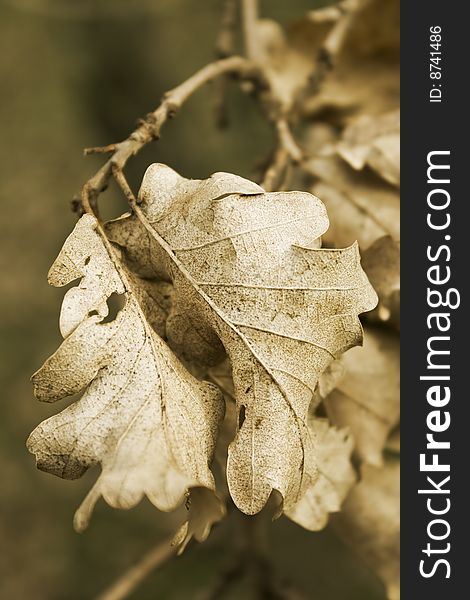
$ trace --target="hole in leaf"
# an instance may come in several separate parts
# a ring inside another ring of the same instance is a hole
[[[115,320],[118,314],[124,307],[126,302],[125,298],[125,294],[118,294],[114,292],[110,295],[107,301],[108,310],[108,314],[101,322],[102,324],[111,322]]]
[[[85,259],[84,263],[86,267],[89,263],[91,259],[91,257],[89,256]]]
[[[238,416],[238,427],[240,430],[245,420],[246,416],[245,414],[246,408],[244,405],[241,405]]]
[[[88,313],[88,317],[90,317],[98,315],[98,311],[97,310],[93,310]]]

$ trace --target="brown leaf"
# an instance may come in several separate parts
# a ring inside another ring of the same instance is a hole
[[[355,450],[361,461],[377,466],[383,464],[382,453],[389,433],[399,420],[400,409],[399,400],[399,340],[396,334],[377,328],[367,326],[364,337],[364,347],[350,350],[341,360],[345,373],[335,390],[324,399],[329,420],[339,427],[349,427],[355,441]]]
[[[399,193],[396,189],[379,179],[374,173],[367,171],[356,172],[339,157],[331,156],[317,156],[307,161],[305,168],[319,180],[312,186],[312,192],[321,197],[326,206],[333,226],[324,238],[328,244],[342,246],[357,240],[361,248],[365,249],[379,238],[388,235],[395,239],[399,239],[400,235]]]
[[[309,44],[296,47],[291,45],[281,25],[275,21],[266,19],[257,21],[257,37],[260,49],[259,61],[268,80],[272,93],[280,103],[282,109],[286,111],[290,110],[300,92],[308,85],[310,76],[315,66],[315,48],[319,48],[319,38],[313,38]]]
[[[80,283],[65,294],[61,316],[61,328],[65,339],[60,347],[33,377],[36,397],[43,401],[52,402],[84,390],[82,397],[57,415],[46,420],[35,429],[28,440],[28,448],[36,455],[38,468],[67,479],[79,478],[90,466],[101,464],[102,471],[94,486],[76,513],[75,526],[79,531],[87,526],[95,503],[101,495],[112,507],[132,508],[146,495],[160,510],[171,511],[184,501],[188,494],[213,496],[205,512],[197,515],[190,511],[186,534],[204,540],[212,523],[224,515],[224,507],[214,494],[215,484],[209,465],[213,456],[218,426],[223,416],[223,404],[220,392],[211,384],[199,381],[190,375],[149,325],[156,317],[147,318],[146,311],[162,307],[155,300],[155,289],[131,287],[130,281],[136,282],[117,266],[115,254],[103,242],[94,217],[85,214],[79,221],[50,270],[49,280],[52,285],[63,286],[78,278]],[[110,323],[104,320],[108,313],[107,301],[113,293],[122,295],[125,304]]]
[[[355,486],[347,498],[340,514],[335,517],[335,522],[342,537],[350,544],[352,548],[384,582],[387,590],[387,599],[392,600],[399,600],[400,596],[399,580],[400,576],[399,548],[400,544],[400,461],[395,458],[388,458],[383,468],[378,468],[366,465],[362,465],[362,478],[359,484]]]
[[[376,52],[380,52],[399,41],[382,39],[383,33],[373,36],[374,42],[370,44],[371,32],[375,33],[381,14],[371,9],[369,0],[344,0],[336,4],[308,12],[306,16],[289,25],[286,30],[273,20],[258,20],[256,24],[259,54],[257,58],[269,82],[272,94],[280,104],[281,110],[288,112],[310,94],[314,99],[306,104],[312,111],[329,104],[338,105],[342,108],[348,108],[371,98],[370,90],[365,95],[363,87],[354,85],[362,78],[357,68],[367,62],[364,55],[375,57]],[[368,67],[366,79],[370,79],[372,74],[379,85],[384,73],[384,65],[379,69],[374,59]],[[398,86],[398,67],[394,64],[393,71],[382,84],[386,89],[381,90],[382,97],[388,95],[391,77],[394,87]],[[320,72],[328,69],[332,61],[336,68],[324,82]],[[368,40],[355,36],[355,30],[359,27]],[[391,102],[382,98],[382,103],[375,101],[385,110]],[[345,80],[345,75],[351,75],[351,63],[355,67],[351,81]],[[347,88],[347,93],[337,91],[338,84]],[[320,94],[318,94],[318,76],[321,80]],[[398,97],[395,92],[393,104],[398,104]],[[368,22],[368,27],[364,29],[363,22]],[[396,63],[399,57],[392,53]],[[388,16],[395,12],[388,10]]]
[[[309,424],[309,428],[315,441],[315,450],[319,474],[318,479],[306,491],[302,497],[286,514],[291,520],[311,531],[317,531],[325,527],[328,521],[330,513],[339,511],[343,502],[356,479],[355,473],[351,463],[350,458],[353,447],[353,440],[345,430],[340,430],[329,426],[327,420],[315,420],[311,418]]]
[[[171,544],[179,546],[177,554],[180,555],[184,552],[190,540],[194,537],[197,541],[202,542],[206,540],[210,533],[212,526],[215,522],[220,521],[225,515],[225,510],[221,503],[219,495],[214,494],[206,487],[196,487],[191,489],[187,499],[186,506],[188,513],[187,518],[175,535]]]
[[[346,121],[359,112],[375,115],[395,109],[399,104],[399,84],[400,50],[399,27],[400,9],[399,0],[367,0],[351,3],[352,15],[345,32],[338,52],[333,57],[333,68],[322,83],[319,91],[314,89],[303,110],[313,117],[328,109],[340,112]],[[315,11],[308,16],[311,39],[315,38],[318,26],[314,16]],[[307,25],[304,21],[302,34],[304,37]]]
[[[148,169],[142,185],[137,216],[146,229],[148,237],[138,245],[145,250],[145,268],[150,260],[163,279],[172,279],[174,286],[174,304],[167,323],[167,334],[170,340],[181,340],[181,327],[187,332],[189,323],[203,339],[210,340],[217,335],[231,359],[239,427],[229,449],[227,477],[232,499],[243,512],[254,514],[262,509],[274,489],[280,492],[286,509],[290,508],[317,477],[317,467],[306,422],[308,409],[319,376],[334,358],[360,341],[362,333],[357,314],[375,307],[376,297],[361,268],[356,244],[343,250],[321,250],[319,238],[329,226],[323,204],[311,194],[299,192],[267,194],[257,185],[233,175],[219,173],[204,181],[186,180],[164,165],[156,164]],[[128,219],[128,228],[135,227],[134,219]],[[180,318],[172,322],[173,310]],[[195,351],[188,343],[188,353]]]
[[[346,162],[356,170],[362,170],[367,164],[390,184],[399,186],[400,180],[400,116],[399,109],[391,112],[375,116],[362,114],[350,123],[343,132],[341,139],[337,145],[337,152]]]
[[[314,397],[310,406],[310,413],[314,414],[316,409],[321,403],[337,386],[344,375],[345,370],[343,364],[342,357],[339,358],[331,363],[320,376],[315,391]]]

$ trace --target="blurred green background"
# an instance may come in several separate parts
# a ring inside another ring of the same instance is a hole
[[[158,512],[147,501],[128,513],[99,504],[88,532],[78,535],[72,529],[72,516],[97,474],[91,471],[81,481],[67,482],[37,471],[24,445],[28,434],[38,422],[60,409],[35,402],[28,377],[59,344],[58,317],[63,292],[47,286],[46,273],[76,219],[68,206],[72,197],[101,163],[103,156],[82,158],[82,148],[121,140],[133,129],[137,118],[155,107],[163,93],[212,59],[222,3],[217,0],[105,0],[74,1],[44,0],[1,0],[0,7],[1,143],[0,147],[1,243],[1,325],[0,506],[0,598],[11,600],[73,600],[93,598],[160,539],[175,529],[175,518]],[[148,148],[130,165],[129,177],[135,188],[150,161],[165,162],[186,176],[204,178],[219,169],[250,177],[254,164],[268,154],[274,136],[255,105],[234,87],[229,96],[230,127],[223,132],[214,128],[211,89],[202,90],[164,130],[162,140]],[[330,530],[313,535],[282,518],[272,526],[270,543],[276,567],[312,600],[372,600],[384,598],[381,585]],[[132,596],[137,599],[190,599],[211,582],[227,563],[235,524],[219,525],[205,545],[192,545],[185,554],[152,575]],[[263,15],[285,22],[316,6],[313,0],[266,0],[262,5]],[[119,215],[126,205],[112,188],[103,198],[105,216]],[[232,591],[232,598],[251,598],[242,583]]]

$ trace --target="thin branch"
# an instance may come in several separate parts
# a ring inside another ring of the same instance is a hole
[[[112,170],[112,174],[116,182],[125,196],[131,208],[135,209],[139,203],[139,201],[133,192],[125,176],[123,171],[117,166],[113,164]]]
[[[258,42],[258,36],[256,28],[258,17],[258,4],[257,0],[241,0],[242,12],[242,19],[245,47],[245,51],[248,58],[254,61],[260,60],[260,50]]]
[[[101,192],[105,190],[112,173],[113,166],[123,169],[130,157],[138,153],[148,143],[159,138],[161,129],[168,119],[172,118],[192,94],[206,83],[224,74],[233,73],[248,79],[253,79],[259,82],[263,80],[262,76],[258,68],[250,61],[241,57],[234,56],[226,59],[220,60],[205,66],[184,82],[172,90],[166,93],[159,107],[142,120],[138,128],[125,140],[119,143],[105,147],[104,152],[114,147],[112,156],[82,188],[80,205],[82,211],[93,214],[97,214],[97,199]]]
[[[278,140],[278,145],[266,170],[261,185],[266,191],[272,191],[280,188],[290,164],[300,164],[304,158],[304,152],[295,139],[288,122],[285,117],[281,117],[275,120],[275,124]]]
[[[303,160],[304,154],[303,150],[299,146],[295,139],[288,122],[284,116],[275,121],[276,129],[279,141],[279,146],[285,150],[294,163],[299,163]]]
[[[279,189],[281,183],[284,177],[285,172],[289,163],[289,155],[284,147],[278,147],[275,151],[272,159],[265,172],[264,177],[260,185],[265,191],[270,192]]]
[[[295,170],[293,165],[290,161],[287,166],[285,171],[284,176],[280,184],[279,191],[287,191],[292,188],[292,182],[293,178],[295,175]]]
[[[176,555],[176,547],[171,545],[171,539],[168,539],[163,542],[161,542],[144,555],[141,560],[127,571],[115,582],[111,586],[98,596],[96,600],[121,600],[129,596],[152,571],[163,564],[173,556]]]
[[[85,148],[84,151],[84,155],[86,156],[92,154],[99,154],[111,153],[115,151],[116,149],[116,144],[108,144],[110,145],[95,147]]]

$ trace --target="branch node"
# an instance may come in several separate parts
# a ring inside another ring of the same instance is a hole
[[[83,152],[85,156],[93,154],[99,154],[112,153],[116,151],[117,144],[113,143],[105,146],[101,146],[84,148]]]
[[[166,100],[166,110],[168,118],[173,119],[176,115],[180,107],[178,104],[170,100]]]

